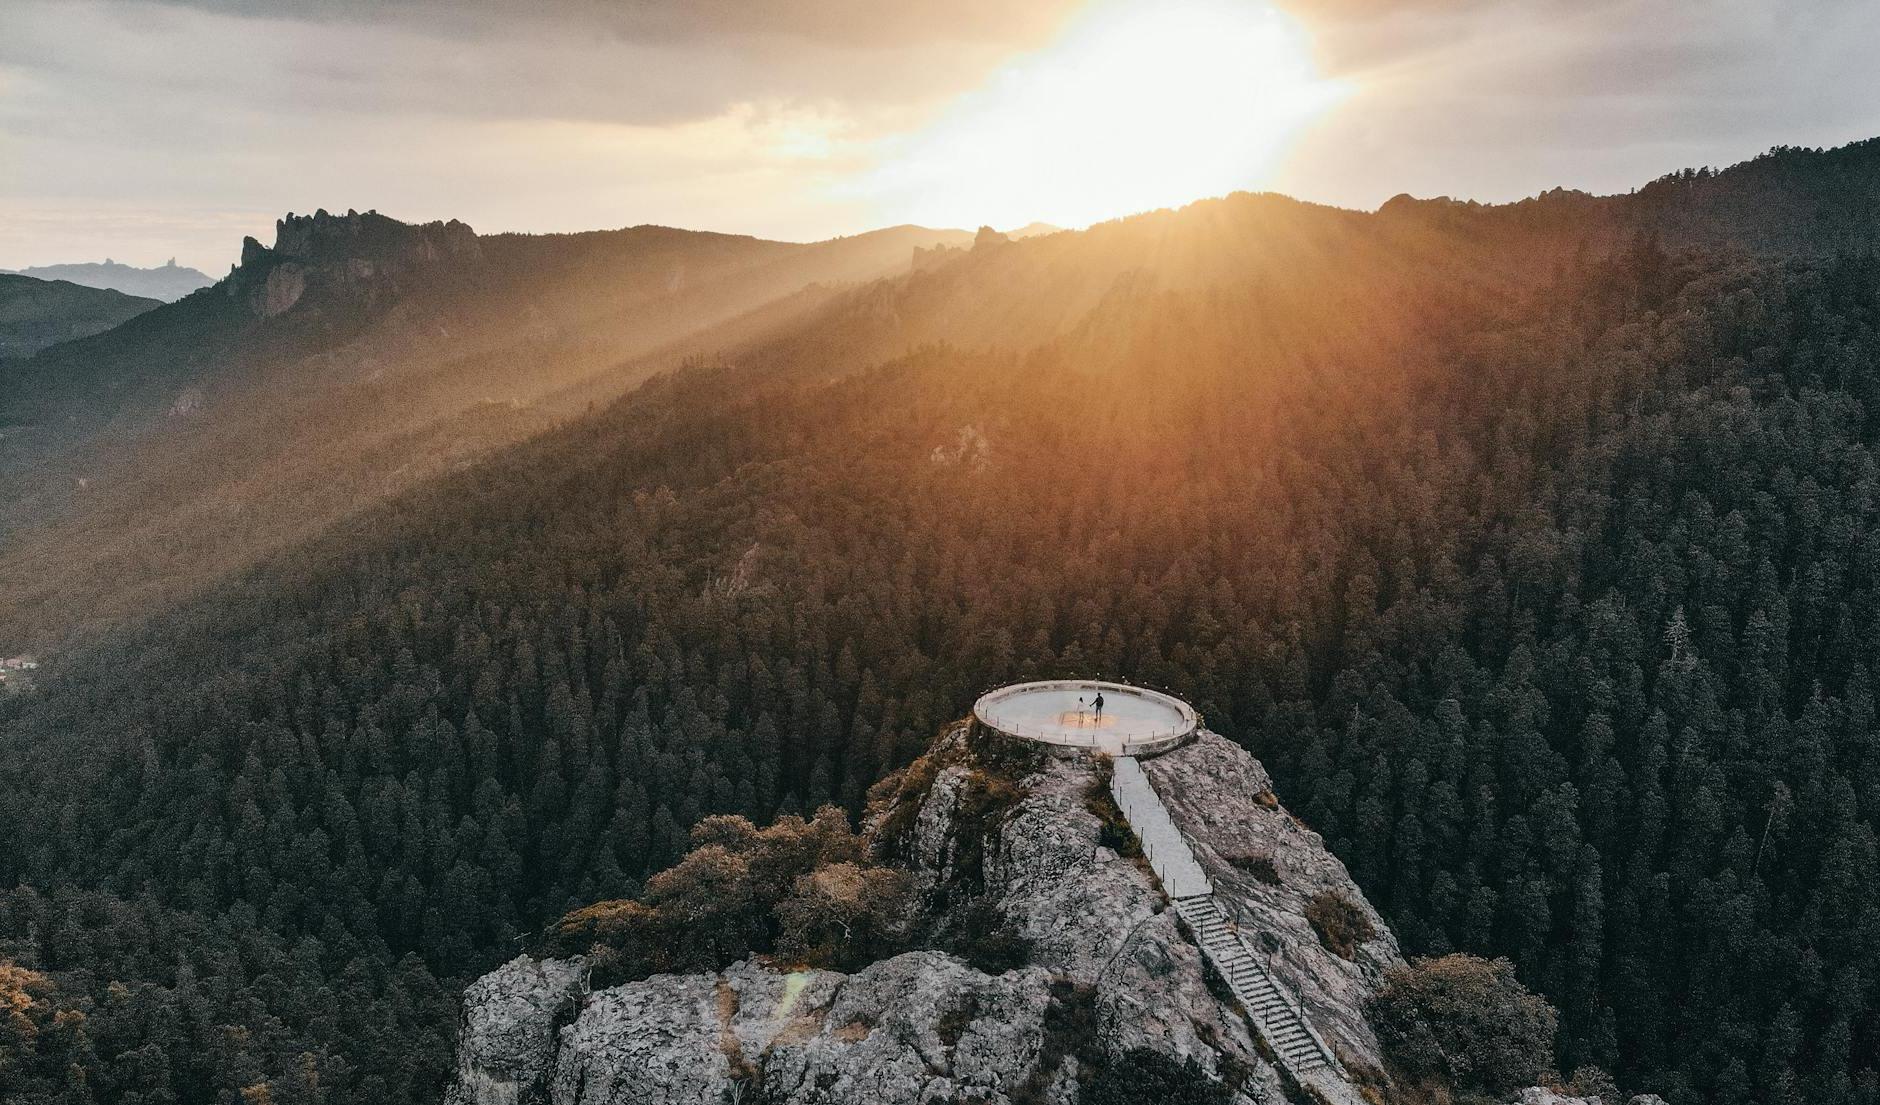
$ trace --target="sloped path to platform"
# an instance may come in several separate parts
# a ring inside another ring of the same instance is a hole
[[[1114,760],[1111,794],[1140,841],[1151,867],[1207,959],[1226,982],[1252,1022],[1289,1074],[1297,1081],[1314,1088],[1335,1105],[1362,1105],[1363,1101],[1331,1049],[1310,1024],[1297,1000],[1278,983],[1214,897],[1212,885],[1136,758],[1125,756]]]
[[[1212,894],[1212,886],[1135,757],[1117,757],[1113,763],[1112,792],[1114,799],[1135,832],[1154,871],[1171,899]]]

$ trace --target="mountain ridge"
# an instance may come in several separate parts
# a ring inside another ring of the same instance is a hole
[[[0,358],[29,356],[51,346],[106,331],[159,305],[157,301],[60,280],[48,280],[20,274],[0,273]]]
[[[372,212],[320,213],[281,220],[273,247],[249,239],[241,263],[219,284],[105,334],[55,347],[9,367],[0,410],[0,522],[10,522],[15,539],[0,549],[29,590],[12,592],[40,609],[88,607],[113,620],[165,602],[215,563],[235,564],[386,493],[539,429],[696,352],[687,342],[710,326],[774,327],[847,283],[904,266],[913,249],[946,233],[903,227],[809,246],[650,227],[539,238],[517,235],[478,236],[463,223],[403,224]],[[88,537],[102,517],[137,518],[169,532],[136,537],[117,552]],[[233,460],[241,464],[214,493],[198,473]],[[33,629],[42,647],[66,631],[43,619]],[[149,558],[183,535],[172,566]],[[260,509],[258,517],[227,518],[233,501]],[[19,624],[0,609],[0,632],[17,635]]]
[[[1829,256],[1837,253],[1860,254],[1880,249],[1880,136],[1831,148],[1777,146],[1753,158],[1722,168],[1691,168],[1667,173],[1627,193],[1603,195],[1558,187],[1511,203],[1491,204],[1440,197],[1420,199],[1401,193],[1380,206],[1377,214],[1395,218],[1496,220],[1555,235],[1594,227],[1608,247],[1633,235],[1652,235],[1668,248],[1731,248],[1770,257]]]
[[[153,268],[139,268],[119,263],[108,258],[103,262],[71,263],[34,266],[19,270],[0,270],[41,279],[66,281],[88,287],[113,290],[127,294],[167,302],[177,300],[213,283],[213,278],[193,268],[178,266],[173,257],[166,265]]]

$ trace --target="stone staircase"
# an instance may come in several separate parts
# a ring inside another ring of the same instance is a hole
[[[1303,1012],[1275,981],[1243,937],[1227,919],[1211,894],[1174,899],[1177,912],[1187,921],[1203,951],[1228,984],[1264,1038],[1290,1072],[1302,1081],[1309,1072],[1338,1065],[1334,1055],[1305,1019]]]
[[[1227,984],[1253,1024],[1289,1075],[1333,1105],[1362,1105],[1362,1100],[1332,1050],[1312,1027],[1301,1005],[1279,984],[1215,899],[1211,884],[1135,757],[1115,759],[1111,793],[1144,847],[1145,856],[1206,957]]]

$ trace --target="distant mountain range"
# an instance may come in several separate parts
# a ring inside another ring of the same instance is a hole
[[[1060,232],[1063,228],[1047,223],[1039,221],[1034,221],[1022,227],[1005,232],[1007,237],[1014,240]]]
[[[173,257],[164,267],[140,268],[123,264],[108,258],[103,262],[57,264],[13,270],[14,274],[49,280],[60,280],[91,288],[106,289],[170,303],[215,282],[197,269],[177,265]]]
[[[63,280],[48,280],[14,274],[0,274],[0,357],[24,357],[49,346],[102,332],[161,304],[155,299],[137,297],[106,289],[83,286]]]

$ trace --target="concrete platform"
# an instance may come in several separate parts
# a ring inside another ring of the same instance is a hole
[[[1064,748],[1102,752],[1114,756],[1153,754],[1179,745],[1196,731],[1200,721],[1194,709],[1177,698],[1151,690],[1103,681],[1054,680],[1009,685],[982,696],[973,707],[977,722],[995,731]],[[1101,710],[1095,703],[1102,696]]]

